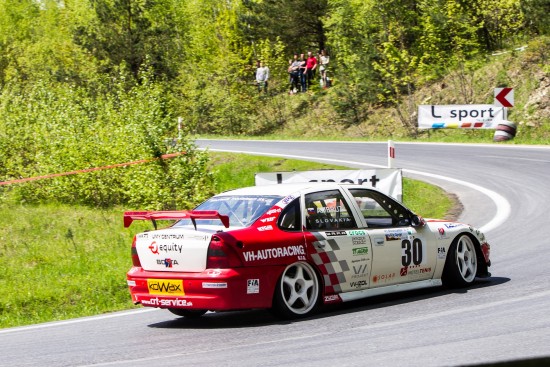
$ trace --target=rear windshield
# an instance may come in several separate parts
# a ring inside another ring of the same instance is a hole
[[[195,210],[217,210],[220,214],[229,216],[230,222],[230,227],[245,227],[249,226],[274,205],[284,197],[281,196],[217,196],[213,197],[199,205]],[[197,225],[219,225],[222,223],[219,220],[197,219]],[[191,225],[191,220],[183,220],[177,223],[177,226],[186,225]]]

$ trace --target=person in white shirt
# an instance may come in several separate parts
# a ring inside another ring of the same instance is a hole
[[[321,76],[322,84],[322,88],[326,88],[329,86],[327,82],[327,70],[330,58],[324,49],[321,51],[320,58],[320,67],[319,67]]]
[[[258,92],[262,93],[262,88],[266,94],[268,89],[269,69],[266,65],[264,65],[262,61],[260,61],[259,66],[256,71],[256,82],[258,86]]]

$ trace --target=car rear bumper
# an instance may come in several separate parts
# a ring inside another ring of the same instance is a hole
[[[183,273],[146,271],[139,267],[132,267],[127,274],[127,281],[133,302],[147,307],[196,309],[216,311],[271,307],[275,287],[279,276],[283,272],[284,266],[261,267],[263,268],[250,267],[234,269],[208,269],[199,273]]]

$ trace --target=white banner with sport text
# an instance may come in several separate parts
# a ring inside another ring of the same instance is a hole
[[[494,129],[500,121],[506,120],[505,115],[504,108],[493,105],[418,105],[418,128],[423,129],[456,128],[469,129]]]
[[[378,168],[380,169],[358,170],[326,170],[304,171],[280,172],[255,173],[255,183],[257,186],[262,185],[288,183],[319,182],[334,182],[364,185],[373,187],[401,202],[402,200],[402,173],[401,169],[391,168]]]

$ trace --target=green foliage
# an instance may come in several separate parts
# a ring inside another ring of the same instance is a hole
[[[46,84],[38,83],[28,87],[7,89],[0,97],[0,158],[2,162],[0,177],[4,180],[68,172],[141,160],[153,160],[148,163],[99,171],[82,175],[58,177],[10,187],[2,190],[11,190],[24,202],[47,202],[54,201],[78,203],[105,207],[120,204],[160,209],[186,208],[200,200],[211,192],[212,180],[206,171],[207,155],[198,151],[185,139],[174,145],[166,143],[166,138],[174,133],[176,123],[169,111],[165,90],[158,84],[150,84],[145,75],[141,85],[136,85],[125,91],[125,81],[115,84],[116,90],[112,92],[92,94],[86,89],[65,84]],[[185,155],[166,160],[160,159],[161,155],[175,151],[186,151]]]

